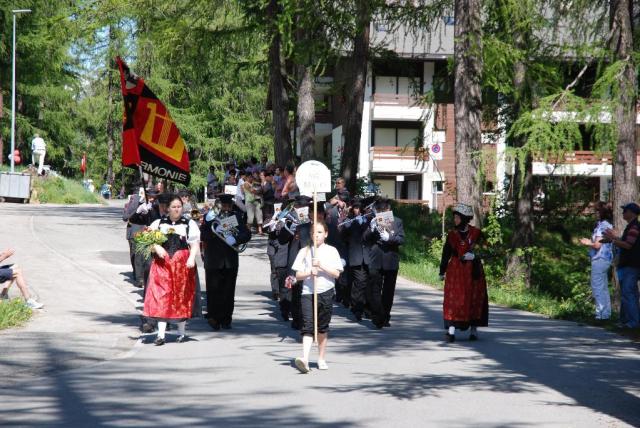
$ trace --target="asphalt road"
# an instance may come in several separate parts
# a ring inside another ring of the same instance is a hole
[[[153,336],[139,337],[137,308],[140,304],[138,292],[129,282],[128,249],[119,207],[65,207],[0,204],[3,232],[2,247],[16,247],[15,261],[23,265],[29,282],[46,306],[24,327],[0,333],[0,426],[58,427],[167,426],[291,427],[296,426],[414,427],[522,427],[526,426],[597,427],[640,426],[640,348],[623,337],[595,328],[498,307],[491,307],[490,327],[481,331],[479,342],[468,342],[463,335],[454,345],[444,343],[441,316],[441,292],[400,279],[390,329],[376,330],[367,322],[356,324],[342,307],[335,309],[327,359],[331,369],[302,375],[292,366],[292,359],[301,353],[296,333],[276,318],[277,306],[269,299],[268,264],[263,240],[255,240],[241,258],[233,330],[213,332],[202,319],[192,320],[188,325],[189,342],[152,346]]]

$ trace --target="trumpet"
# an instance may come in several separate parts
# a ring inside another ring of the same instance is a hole
[[[375,217],[376,213],[374,207],[375,201],[367,206],[362,211],[365,213],[354,217],[350,218],[338,223],[338,227],[349,225],[354,221],[361,217],[367,222],[368,221]]]
[[[233,226],[227,229],[223,227],[223,231],[220,234],[217,230],[223,223],[225,219],[232,217],[232,215],[235,220],[235,213],[227,211],[221,212],[218,206],[218,210],[213,209],[212,211],[214,216],[212,222],[211,229],[214,235],[235,251],[241,253],[246,250],[247,243],[230,245],[225,239],[229,236],[233,236],[236,240],[239,232],[237,227],[237,221],[235,222],[236,226]]]
[[[366,222],[375,217],[375,213],[373,212],[367,212],[369,213],[359,215],[351,218],[349,218],[339,223],[338,222],[338,227],[349,226],[355,221],[359,218],[363,218],[365,222]]]

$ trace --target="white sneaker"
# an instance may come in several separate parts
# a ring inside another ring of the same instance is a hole
[[[307,361],[301,358],[296,358],[295,361],[295,365],[296,367],[300,372],[305,374],[310,372],[310,369]]]
[[[318,369],[321,370],[328,370],[329,367],[328,366],[326,362],[326,360],[318,360],[317,365],[318,363]]]
[[[43,304],[37,301],[33,298],[31,298],[26,301],[26,304],[29,308],[34,309],[41,309],[45,306]]]

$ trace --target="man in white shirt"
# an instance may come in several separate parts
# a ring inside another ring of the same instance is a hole
[[[32,165],[36,166],[36,159],[38,162],[38,175],[42,174],[45,155],[46,153],[46,144],[43,138],[40,137],[39,134],[35,134],[31,144],[32,156]]]

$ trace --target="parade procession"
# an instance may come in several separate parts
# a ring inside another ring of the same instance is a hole
[[[200,209],[192,202],[189,191],[159,193],[147,184],[154,176],[184,184],[189,180],[188,157],[178,130],[165,108],[141,79],[132,73],[124,62],[118,58],[125,108],[123,136],[123,165],[140,169],[141,186],[129,199],[124,211],[133,271],[137,286],[144,289],[141,331],[145,334],[155,334],[154,345],[165,345],[167,327],[175,324],[178,343],[188,340],[186,324],[190,318],[204,316],[213,331],[232,329],[239,258],[249,242],[258,238],[268,257],[271,270],[268,280],[273,300],[278,302],[280,320],[299,332],[303,348],[301,357],[295,358],[295,367],[304,374],[310,372],[309,360],[313,343],[318,345],[317,369],[327,370],[326,349],[334,305],[344,305],[354,322],[370,321],[375,329],[390,328],[400,258],[399,253],[405,239],[402,219],[392,213],[393,200],[375,195],[351,195],[342,176],[332,180],[330,170],[320,162],[312,160],[278,169],[287,173],[274,179],[276,165],[254,159],[241,163],[231,160],[225,162],[224,180],[218,184],[214,179],[207,189],[208,198]],[[445,281],[444,319],[447,342],[455,341],[455,328],[465,331],[470,328],[469,340],[478,340],[478,326],[488,326],[488,302],[481,261],[474,253],[476,247],[482,244],[480,231],[468,224],[474,216],[470,206],[460,203],[453,208],[456,229],[450,233],[442,253],[441,276]],[[159,112],[163,115],[160,138],[175,138],[172,158],[152,139],[159,133],[155,126]],[[205,273],[206,305],[202,305],[199,279],[196,264],[203,263]]]
[[[359,428],[640,427],[640,11],[640,0],[342,0],[338,1],[270,0],[0,0],[0,374],[0,427],[66,428],[103,427]]]

